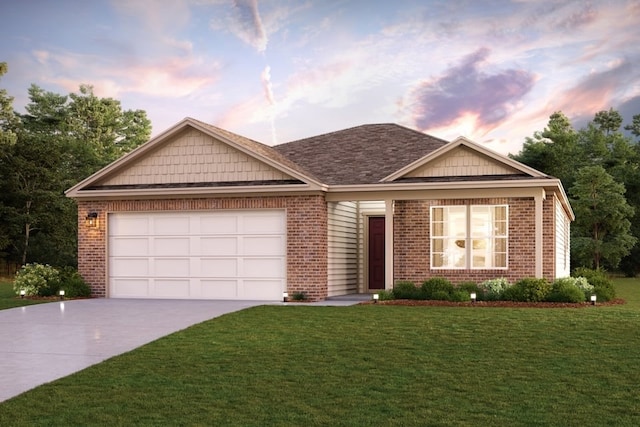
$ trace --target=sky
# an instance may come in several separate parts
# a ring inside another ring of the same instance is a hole
[[[189,116],[267,144],[273,145],[369,123],[397,123],[450,141],[461,135],[502,154],[519,152],[526,137],[544,129],[551,114],[560,110],[578,127],[585,125],[599,111],[615,108],[629,121],[640,112],[640,0],[579,1],[499,0],[397,0],[391,1],[359,0],[56,0],[23,0],[0,3],[0,62],[8,62],[9,72],[0,79],[0,86],[14,97],[14,110],[24,112],[31,83],[58,94],[78,93],[80,84],[92,85],[97,96],[117,98],[125,109],[146,111],[155,136]]]

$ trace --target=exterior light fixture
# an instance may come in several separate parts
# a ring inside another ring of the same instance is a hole
[[[374,303],[377,303],[379,299],[379,295],[378,293],[374,293],[372,298],[373,298]]]
[[[590,300],[592,305],[596,305],[597,297],[597,295],[593,294],[592,296],[591,294]]]
[[[25,297],[26,293],[27,292],[23,289],[21,289],[20,292],[20,297],[23,298]]]
[[[287,302],[288,300],[288,292],[283,292],[283,302]]]
[[[65,293],[65,291],[64,290],[60,290],[59,292],[59,296],[61,300],[64,299]]]
[[[477,299],[477,294],[475,292],[471,292],[473,293],[470,293],[471,302],[474,303],[475,303]]]
[[[98,219],[98,213],[94,211],[90,212],[89,212],[86,218],[86,226],[89,227],[97,227]]]

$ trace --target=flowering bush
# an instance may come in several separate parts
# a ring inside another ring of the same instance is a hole
[[[25,290],[25,295],[30,296],[46,296],[54,294],[59,286],[59,282],[60,276],[58,271],[52,266],[34,263],[24,265],[17,273],[13,286],[15,293],[19,295],[21,290]]]
[[[481,282],[477,287],[482,291],[484,299],[489,300],[500,300],[502,297],[502,295],[507,288],[511,287],[511,285],[506,278],[503,277],[501,278],[492,279]]]

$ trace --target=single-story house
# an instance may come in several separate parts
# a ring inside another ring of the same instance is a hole
[[[278,145],[272,147],[188,117],[156,137],[66,191],[78,203],[78,269],[97,297],[280,300],[284,294],[304,293],[309,300],[392,288],[399,281],[409,280],[418,284],[431,277],[446,277],[454,283],[504,277],[512,281],[525,277],[555,278],[569,276],[569,226],[574,217],[561,181],[461,137],[450,142],[394,124],[365,125]]]

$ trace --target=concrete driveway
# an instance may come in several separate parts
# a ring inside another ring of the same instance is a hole
[[[0,311],[0,402],[40,385],[71,374],[116,355],[124,353],[159,338],[201,322],[221,315],[265,303],[257,301],[164,300],[102,299],[88,299],[55,302]]]

